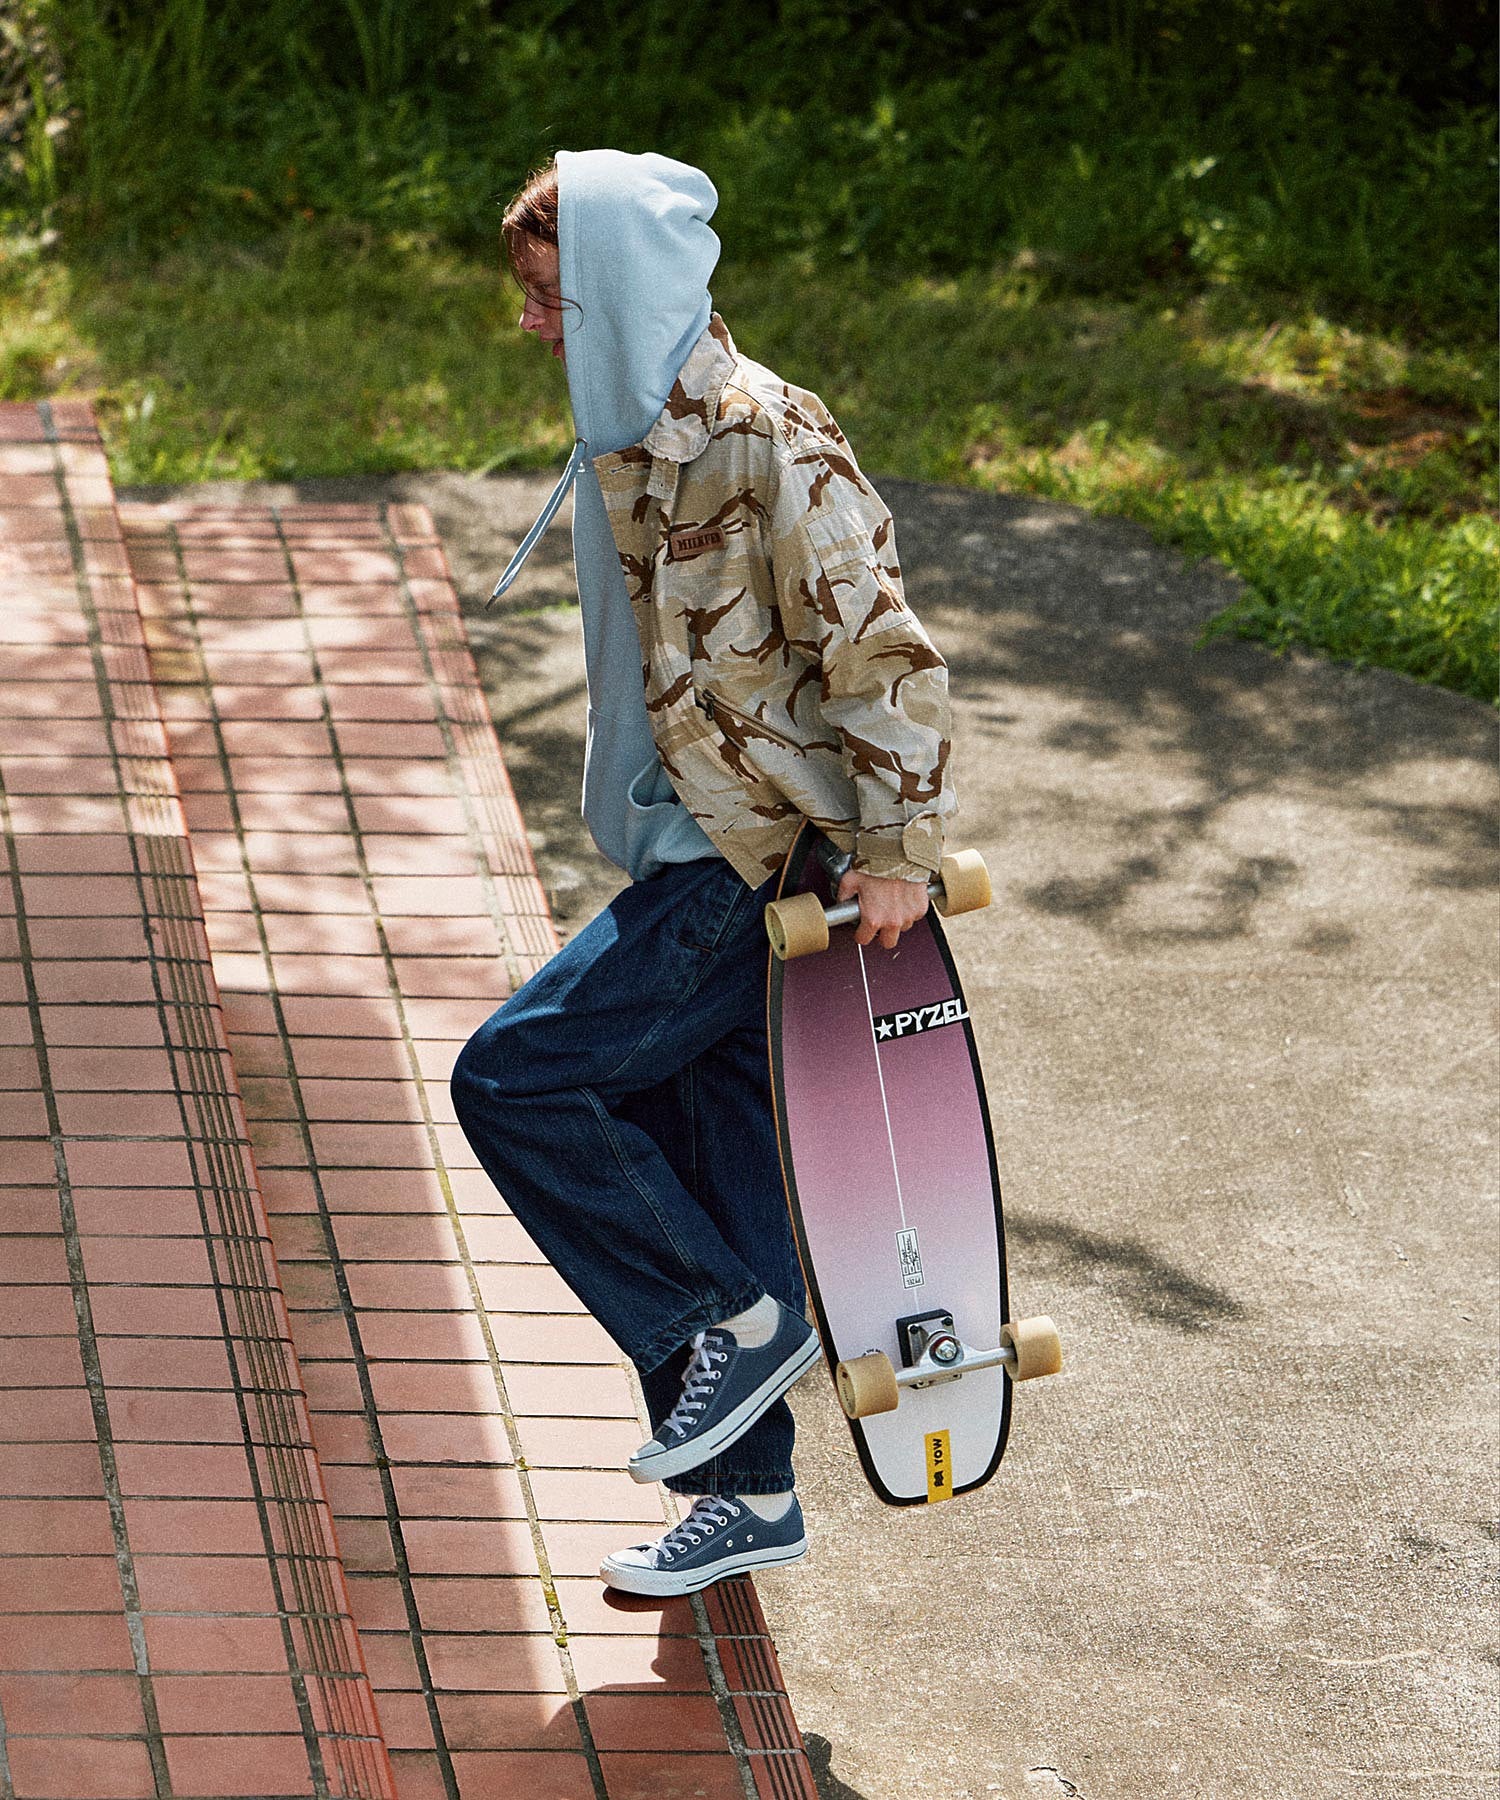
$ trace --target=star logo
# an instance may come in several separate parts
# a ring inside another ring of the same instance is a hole
[[[882,1019],[877,1023],[877,1035],[879,1039],[887,1039],[893,1035],[894,1027],[890,1020]]]

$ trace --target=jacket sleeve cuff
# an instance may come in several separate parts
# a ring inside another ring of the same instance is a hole
[[[943,849],[943,821],[935,814],[923,814],[888,827],[862,829],[856,835],[853,869],[881,877],[925,882],[940,871]]]

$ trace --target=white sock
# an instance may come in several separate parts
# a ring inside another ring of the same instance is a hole
[[[739,1346],[749,1348],[762,1347],[774,1337],[779,1315],[778,1303],[767,1293],[749,1309],[720,1322],[723,1328],[731,1332]]]
[[[794,1496],[791,1490],[782,1493],[770,1494],[736,1495],[739,1501],[759,1517],[769,1522],[777,1522],[788,1512]]]

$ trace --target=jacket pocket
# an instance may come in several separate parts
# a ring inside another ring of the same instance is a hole
[[[805,754],[806,747],[790,736],[768,725],[764,721],[733,706],[713,692],[705,690],[703,697],[703,709],[710,720],[717,725],[716,712],[722,711],[754,732],[763,734],[799,754]]]

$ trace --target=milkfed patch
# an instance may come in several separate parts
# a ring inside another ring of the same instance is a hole
[[[685,527],[668,530],[668,559],[672,561],[688,560],[709,550],[724,548],[726,541],[725,532],[721,526]]]
[[[960,1022],[969,1017],[962,998],[956,997],[931,1005],[874,1017],[873,1022],[877,1040],[897,1038]]]

